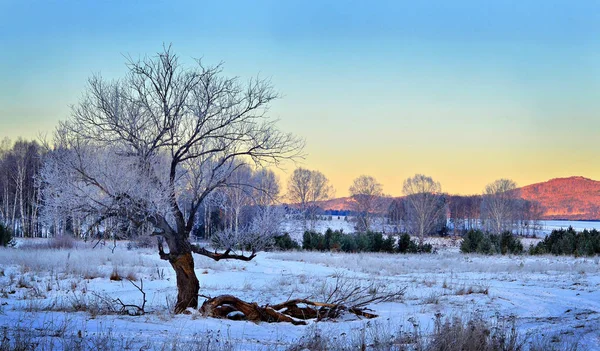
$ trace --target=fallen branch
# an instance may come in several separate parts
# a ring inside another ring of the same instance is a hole
[[[139,286],[134,283],[134,281],[130,280],[129,281],[132,285],[138,289],[142,294],[143,301],[141,306],[132,304],[124,304],[120,298],[115,299],[115,302],[118,302],[121,306],[120,313],[124,314],[128,314],[134,316],[139,316],[145,314],[145,305],[147,301],[146,298],[146,294],[143,289],[143,280],[140,279],[140,284]]]
[[[358,306],[348,306],[340,304],[325,303],[301,299],[290,300],[279,304],[260,306],[256,303],[249,303],[231,295],[223,295],[207,299],[200,308],[200,312],[209,317],[238,320],[247,320],[257,322],[287,322],[297,325],[306,325],[306,320],[316,319],[318,321],[325,319],[331,319],[339,317],[344,312],[354,314],[359,317],[369,318],[376,318],[377,315],[366,311],[369,309]]]

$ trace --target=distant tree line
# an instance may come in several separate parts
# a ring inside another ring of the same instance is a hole
[[[425,175],[418,174],[403,181],[403,198],[393,198],[384,194],[382,185],[372,176],[364,175],[356,178],[350,187],[351,207],[344,211],[323,211],[319,206],[320,202],[332,198],[334,190],[326,176],[319,171],[298,168],[291,174],[287,184],[287,193],[282,196],[279,182],[272,171],[240,165],[230,176],[227,187],[215,188],[197,209],[201,214],[197,216],[191,233],[199,237],[219,241],[219,237],[239,237],[258,230],[279,232],[286,217],[295,216],[302,219],[302,231],[314,231],[316,222],[322,214],[351,216],[357,232],[408,233],[417,238],[421,246],[426,236],[450,234],[461,237],[472,229],[498,234],[508,231],[515,234],[534,235],[541,229],[540,219],[544,211],[539,203],[521,199],[513,180],[501,179],[487,185],[481,195],[460,196],[444,194],[440,183]],[[36,142],[19,139],[13,143],[6,139],[0,145],[0,221],[15,237],[35,237],[71,233],[78,236],[121,233],[122,236],[141,235],[151,230],[150,226],[134,226],[123,216],[122,221],[117,217],[106,220],[103,227],[90,228],[77,213],[63,213],[55,198],[48,202],[51,206],[46,206],[42,194],[45,186],[41,172],[47,150]],[[283,197],[296,207],[280,207]],[[56,153],[61,151],[53,150],[48,153]]]

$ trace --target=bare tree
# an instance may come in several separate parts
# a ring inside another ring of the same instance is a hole
[[[357,229],[360,231],[368,231],[371,229],[374,215],[375,216],[383,210],[382,206],[384,205],[383,196],[383,192],[381,184],[374,178],[370,176],[362,175],[355,179],[349,189],[349,192],[352,198],[351,206],[353,211],[355,212],[357,223]]]
[[[251,183],[253,191],[252,197],[254,205],[263,207],[275,205],[279,203],[279,196],[281,189],[280,183],[278,178],[272,170],[263,168],[254,172]]]
[[[403,184],[403,190],[406,215],[406,225],[411,234],[416,234],[419,238],[420,244],[424,244],[424,237],[436,231],[441,225],[445,225],[446,214],[445,209],[445,200],[441,193],[441,186],[439,182],[435,182],[432,178],[421,174],[417,174],[411,178],[406,179]]]
[[[517,204],[518,195],[516,190],[517,186],[514,181],[507,179],[499,179],[487,185],[484,191],[481,207],[481,213],[482,221],[486,229],[495,233],[500,233],[504,231],[512,231],[515,225],[514,221]]]
[[[256,256],[254,250],[247,255],[236,253],[234,248],[227,248],[221,253],[190,243],[189,236],[201,204],[215,189],[227,187],[236,170],[246,164],[277,164],[284,159],[300,156],[303,142],[291,134],[281,133],[267,115],[268,106],[277,96],[268,80],[255,78],[244,84],[237,78],[224,77],[220,66],[205,66],[199,60],[193,68],[184,68],[169,46],[156,56],[127,62],[128,74],[121,80],[107,81],[98,76],[92,77],[80,102],[73,107],[71,117],[58,126],[54,149],[42,175],[47,187],[44,198],[60,213],[78,213],[91,228],[114,217],[124,217],[135,223],[149,222],[155,227],[154,234],[164,239],[168,246],[166,253],[161,240],[158,247],[160,258],[169,261],[176,273],[178,292],[175,312],[180,313],[189,307],[197,308],[199,283],[195,273],[192,252],[217,260],[226,259],[250,260]]]
[[[481,195],[471,195],[465,196],[457,195],[447,196],[447,199],[450,216],[450,221],[453,223],[454,235],[462,234],[471,229],[479,228],[481,205]]]
[[[292,174],[288,182],[288,198],[291,202],[299,205],[304,217],[304,229],[307,230],[314,228],[318,207],[317,203],[329,199],[333,194],[333,188],[329,183],[328,179],[322,172],[315,170],[310,170],[302,168],[297,168]],[[310,228],[307,224],[307,218],[310,224]]]
[[[514,221],[518,234],[527,236],[532,235],[537,235],[542,228],[541,220],[544,210],[540,203],[536,201],[531,201],[523,199],[515,199]]]

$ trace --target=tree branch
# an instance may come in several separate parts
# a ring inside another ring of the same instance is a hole
[[[252,253],[248,256],[236,254],[231,254],[231,249],[227,249],[225,252],[221,253],[213,252],[209,251],[204,248],[197,245],[191,245],[192,252],[211,258],[216,261],[224,259],[232,259],[246,261],[250,261],[256,256],[256,252],[252,251]]]

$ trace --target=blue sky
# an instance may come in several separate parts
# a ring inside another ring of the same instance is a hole
[[[270,79],[283,96],[270,111],[283,128],[306,138],[308,156],[303,165],[326,173],[343,196],[354,177],[368,173],[381,181],[386,191],[397,196],[403,179],[422,172],[440,181],[448,192],[477,193],[490,181],[507,176],[522,185],[559,176],[580,175],[600,179],[600,167],[594,164],[599,149],[595,143],[600,127],[600,1],[422,1],[240,1],[236,2],[172,1],[0,1],[0,137],[36,137],[38,133],[51,132],[58,120],[67,118],[70,105],[76,103],[90,74],[99,72],[107,78],[117,78],[125,72],[124,55],[152,55],[168,42],[190,64],[192,56],[208,63],[224,62],[226,74],[250,77],[259,74]]]

